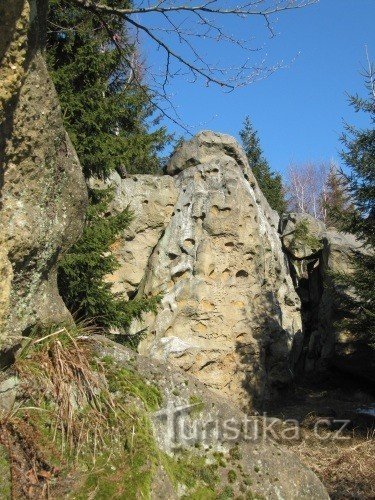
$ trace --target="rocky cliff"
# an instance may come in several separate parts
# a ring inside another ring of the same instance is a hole
[[[64,128],[58,99],[54,87],[48,74],[43,56],[43,37],[47,5],[47,0],[16,0],[9,2],[0,0],[0,77],[1,81],[0,98],[0,192],[1,196],[0,215],[0,341],[3,352],[19,342],[19,337],[37,323],[69,321],[70,315],[60,297],[56,286],[56,267],[59,255],[77,239],[82,228],[87,195],[79,161]]]
[[[303,346],[295,369],[300,373],[317,373],[325,371],[327,368],[334,367],[348,373],[375,382],[375,351],[367,339],[352,335],[345,326],[343,319],[348,318],[356,312],[348,310],[346,302],[342,300],[342,293],[348,293],[339,289],[335,283],[335,273],[350,273],[353,265],[352,260],[356,253],[364,251],[362,243],[352,235],[327,229],[323,223],[306,214],[288,214],[281,217],[280,230],[284,249],[289,260],[293,280],[302,305],[303,337]]]
[[[306,214],[286,214],[280,221],[259,190],[244,153],[234,139],[228,136],[205,131],[179,147],[170,160],[164,176],[134,176],[123,179],[114,173],[108,183],[115,187],[114,209],[129,207],[137,214],[132,225],[112,249],[122,265],[109,279],[115,291],[132,298],[138,295],[162,295],[161,304],[155,316],[150,314],[140,323],[133,324],[132,332],[143,330],[148,332],[140,347],[140,352],[160,360],[169,361],[197,377],[210,387],[241,405],[260,403],[286,385],[297,375],[321,373],[332,367],[373,380],[374,376],[374,350],[367,342],[358,342],[343,328],[338,328],[335,322],[352,313],[344,310],[336,293],[333,274],[351,268],[350,260],[355,252],[361,251],[361,244],[353,236],[326,229],[325,225]]]
[[[158,177],[138,176],[122,179],[115,174],[110,182],[117,188],[114,205],[122,207],[129,205],[137,215],[133,224],[113,249],[123,265],[110,279],[116,290],[125,292],[132,297],[138,293],[150,296],[162,294],[162,301],[156,316],[148,315],[143,324],[133,325],[139,329],[148,328],[148,334],[140,346],[140,352],[161,360],[170,361],[197,377],[210,387],[241,405],[264,399],[276,389],[290,382],[293,376],[292,348],[297,350],[301,332],[300,302],[293,285],[278,233],[278,216],[271,209],[258,187],[243,151],[232,137],[210,132],[202,132],[175,152],[167,167],[167,175]]]

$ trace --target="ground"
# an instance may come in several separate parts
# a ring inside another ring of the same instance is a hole
[[[375,415],[357,413],[359,408],[375,408],[375,399],[374,388],[357,379],[350,377],[339,372],[332,372],[318,379],[304,381],[278,400],[268,404],[266,409],[269,416],[285,419],[297,419],[301,424],[301,439],[284,442],[301,460],[316,473],[326,487],[332,500],[364,499],[375,499]],[[327,419],[327,424],[318,428],[318,433],[325,436],[324,440],[319,439],[314,431],[314,426],[319,418]],[[350,421],[339,435],[341,439],[337,439],[337,432],[343,424],[340,420]]]

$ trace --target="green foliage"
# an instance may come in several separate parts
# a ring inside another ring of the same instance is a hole
[[[107,377],[109,384],[109,389],[112,393],[125,394],[131,394],[140,399],[148,411],[155,411],[162,405],[162,396],[157,386],[151,384],[147,384],[137,372],[133,370],[129,370],[123,367],[120,368],[107,361],[105,365]]]
[[[344,229],[343,220],[347,220],[351,216],[354,209],[348,189],[347,183],[345,178],[337,169],[334,165],[331,165],[327,178],[326,184],[326,188],[323,194],[322,208],[325,213],[325,219],[324,221],[327,226],[332,226],[338,229]]]
[[[350,171],[346,178],[349,193],[353,202],[355,209],[348,214],[344,214],[339,220],[343,229],[356,235],[364,244],[364,252],[358,252],[353,259],[354,272],[347,274],[342,274],[334,276],[335,283],[341,286],[341,292],[340,297],[347,308],[353,312],[352,317],[343,322],[346,327],[359,338],[371,341],[375,346],[375,203],[375,131],[374,127],[375,117],[375,86],[374,82],[375,72],[372,66],[366,75],[367,98],[362,98],[357,95],[350,97],[350,104],[355,108],[356,112],[368,113],[370,125],[367,129],[359,129],[347,124],[342,139],[345,148],[342,153],[342,157]]]
[[[317,252],[322,249],[322,245],[319,239],[314,236],[310,232],[309,227],[309,223],[307,219],[301,219],[295,226],[293,233],[293,238],[291,244],[293,249],[297,249],[300,245],[310,247],[313,251]]]
[[[214,490],[219,482],[219,478],[217,472],[217,464],[207,464],[205,457],[185,450],[182,450],[174,459],[166,455],[163,458],[163,464],[166,471],[171,480],[176,487],[179,484],[184,484],[190,489],[194,491],[195,489],[205,487]],[[193,495],[189,495],[185,498],[197,498]]]
[[[231,469],[228,472],[228,479],[229,483],[233,483],[235,482],[237,478],[237,474],[235,470]]]
[[[189,399],[189,403],[190,405],[194,405],[191,410],[190,413],[192,416],[197,415],[202,412],[205,406],[204,402],[203,401],[200,397],[196,395],[192,395]]]
[[[94,176],[105,178],[115,169],[124,169],[128,173],[151,173],[160,171],[158,154],[170,139],[164,127],[158,127],[158,120],[151,121],[154,110],[150,93],[141,80],[141,64],[137,55],[137,48],[126,31],[124,23],[117,17],[109,14],[98,15],[75,6],[67,0],[51,0],[48,19],[47,58],[49,69],[60,99],[65,124],[79,157],[86,177]],[[60,292],[69,309],[80,318],[90,319],[94,324],[107,329],[112,328],[125,332],[132,319],[155,307],[156,299],[126,301],[112,293],[110,285],[103,279],[117,268],[117,263],[110,250],[117,237],[128,225],[132,217],[128,210],[108,217],[108,207],[112,196],[106,191],[91,190],[87,221],[82,237],[62,260],[59,273]],[[102,2],[115,7],[130,7],[129,0],[109,0]],[[126,337],[121,339],[134,348],[141,337]]]
[[[8,454],[6,449],[0,443],[0,498],[6,499],[11,498],[11,477],[10,464]]]
[[[281,175],[271,171],[268,162],[264,157],[260,146],[260,142],[257,133],[253,127],[249,117],[246,117],[240,135],[245,152],[255,177],[261,190],[272,208],[280,214],[286,211],[286,203],[284,195],[284,190]]]
[[[128,209],[112,216],[106,216],[107,208],[112,196],[111,190],[91,190],[91,200],[87,215],[88,222],[80,239],[63,258],[60,265],[58,280],[60,292],[69,309],[79,318],[89,319],[96,325],[107,329],[113,327],[125,332],[133,317],[140,317],[143,311],[154,310],[159,298],[126,301],[120,296],[114,294],[111,289],[111,284],[105,281],[105,276],[115,271],[119,265],[116,259],[110,251],[112,244],[116,241],[117,235],[127,227],[132,217]],[[135,339],[128,337],[129,342]]]
[[[106,14],[99,16],[75,6],[67,0],[51,0],[48,19],[47,58],[50,72],[58,93],[63,113],[64,122],[80,159],[86,177],[93,175],[105,178],[113,169],[123,166],[130,173],[148,173],[158,171],[160,165],[156,154],[161,151],[169,139],[165,127],[158,127],[158,119],[154,120],[155,129],[150,133],[149,127],[154,108],[150,102],[151,96],[147,86],[141,82],[141,64],[137,57],[137,48],[126,31],[124,23],[117,17]],[[125,8],[130,6],[129,0],[106,0],[107,5]]]

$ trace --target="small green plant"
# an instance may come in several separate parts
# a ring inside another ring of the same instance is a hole
[[[242,455],[239,449],[238,445],[235,446],[229,450],[229,454],[232,460],[240,460],[242,459]]]
[[[224,458],[224,454],[221,452],[213,452],[213,456],[215,459],[218,466],[222,467],[226,467],[226,462]]]
[[[218,494],[217,500],[229,500],[233,498],[234,496],[233,488],[230,486],[226,486],[219,495]]]
[[[196,395],[192,395],[189,399],[189,403],[190,405],[194,405],[191,410],[190,413],[191,415],[195,415],[199,414],[203,410],[205,406],[203,401],[200,397]]]
[[[236,474],[235,470],[232,469],[228,471],[228,479],[229,483],[234,483],[236,481],[237,477],[237,472]]]
[[[296,223],[294,231],[291,245],[293,249],[297,249],[299,246],[303,245],[311,248],[315,252],[317,252],[323,248],[322,244],[319,239],[309,233],[309,223],[307,219],[303,219]]]

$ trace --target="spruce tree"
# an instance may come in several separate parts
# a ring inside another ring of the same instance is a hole
[[[123,22],[117,16],[103,15],[99,16],[75,6],[68,0],[50,0],[47,41],[47,58],[49,69],[58,93],[66,127],[78,154],[86,177],[93,175],[106,178],[114,168],[124,167],[128,173],[149,173],[158,171],[159,165],[157,154],[165,146],[169,138],[164,127],[157,127],[150,133],[150,119],[154,109],[150,102],[151,94],[142,82],[136,55],[136,48],[126,30]],[[127,0],[109,0],[105,3],[114,7],[127,8],[131,3]],[[133,61],[134,72],[129,65],[129,61]]]
[[[350,97],[350,103],[354,108],[356,112],[363,112],[368,115],[370,123],[368,128],[360,129],[347,124],[342,139],[345,148],[341,156],[351,172],[345,177],[355,209],[341,218],[342,223],[345,230],[354,234],[363,242],[363,253],[358,253],[353,261],[354,273],[348,276],[344,275],[339,276],[339,282],[347,288],[354,290],[355,294],[347,294],[347,299],[356,312],[348,324],[352,332],[356,333],[360,338],[369,339],[375,345],[375,201],[375,82],[375,70],[371,66],[366,76],[367,99],[356,95]]]
[[[264,157],[260,145],[260,141],[256,131],[253,126],[249,117],[247,116],[244,122],[243,127],[240,133],[241,140],[251,168],[257,181],[259,186],[271,207],[281,215],[286,209],[286,202],[284,196],[284,190],[281,175],[271,171],[271,170],[267,161]]]
[[[324,221],[327,226],[331,226],[340,229],[345,229],[342,221],[347,219],[351,214],[354,209],[349,192],[347,183],[343,175],[339,171],[336,165],[332,164],[331,163],[330,168],[322,195],[322,212],[325,216]]]
[[[147,88],[129,65],[129,59],[135,59],[136,49],[119,17],[105,14],[99,17],[88,11],[75,7],[67,0],[51,0],[48,20],[47,57],[49,68],[59,96],[66,127],[79,156],[86,179],[93,176],[105,179],[114,169],[131,173],[148,173],[160,171],[158,154],[169,140],[166,130],[150,120],[154,111],[150,101],[150,94]],[[117,268],[116,258],[110,253],[111,246],[131,220],[132,214],[127,210],[108,216],[108,208],[112,195],[110,190],[89,190],[90,205],[87,214],[87,223],[81,238],[61,260],[58,279],[61,294],[70,311],[78,318],[88,319],[96,325],[109,330],[114,328],[125,334],[132,319],[155,307],[157,299],[126,301],[123,297],[113,294],[110,284],[104,278]],[[126,8],[130,2],[122,0],[106,0],[108,5]],[[127,342],[134,345],[138,339],[128,337]]]

